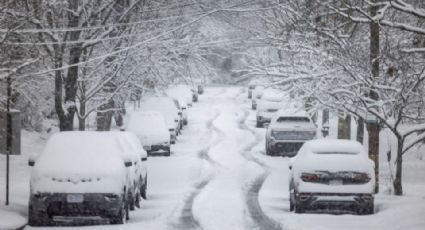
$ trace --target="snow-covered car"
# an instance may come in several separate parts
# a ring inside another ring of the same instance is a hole
[[[180,130],[180,121],[181,117],[177,108],[176,107],[174,102],[172,98],[165,96],[153,96],[155,97],[150,97],[146,99],[141,102],[140,111],[157,111],[161,113],[165,119],[170,135],[170,139],[171,139],[170,143],[173,144],[176,142],[176,138]]]
[[[267,129],[266,136],[266,155],[274,156],[276,155],[293,157],[297,152],[306,141],[316,138],[317,127],[310,118],[307,112],[301,109],[295,108],[286,108],[278,111],[276,115],[272,119]]]
[[[286,103],[286,96],[281,90],[269,88],[265,90],[260,100],[258,100],[256,115],[256,127],[258,128],[263,127],[265,123],[270,123],[271,119],[275,115],[277,111],[284,107]]]
[[[179,134],[184,127],[184,120],[186,119],[187,122],[187,116],[186,111],[183,111],[183,107],[181,103],[178,99],[174,98],[172,98],[175,106],[178,111],[178,114],[180,118],[179,121]]]
[[[39,226],[87,222],[97,222],[117,224],[123,224],[129,217],[128,186],[128,179],[126,175],[126,167],[129,167],[131,162],[124,162],[120,154],[121,148],[113,135],[106,132],[86,132],[73,131],[57,133],[51,136],[46,145],[44,151],[40,154],[35,162],[28,162],[33,166],[30,180],[29,217],[28,224],[34,226]]]
[[[289,181],[290,199],[290,211],[295,210],[296,213],[302,213],[306,211],[345,211],[353,208],[359,214],[374,214],[374,188],[375,184],[374,163],[369,158],[363,146],[359,142],[348,140],[318,139],[306,142],[299,151],[296,157],[292,158],[289,163],[290,173]]]
[[[147,183],[148,179],[147,176],[148,174],[147,169],[147,165],[148,155],[144,148],[139,139],[135,134],[136,133],[128,132],[123,132],[125,137],[125,139],[127,146],[131,151],[136,152],[136,154],[140,159],[141,163],[140,168],[140,172],[135,175],[139,175],[138,176],[140,196],[145,199],[147,199]]]
[[[140,207],[140,199],[142,196],[142,191],[143,185],[146,180],[146,162],[141,160],[147,158],[147,155],[140,142],[134,134],[130,132],[109,132],[116,137],[122,150],[118,153],[122,158],[124,162],[129,162],[126,168],[127,177],[129,178],[129,183],[127,187],[129,191],[128,196],[129,205],[130,210],[134,210],[136,207]]]
[[[197,90],[199,95],[202,95],[204,91],[204,89],[203,85],[197,85]]]
[[[251,102],[252,106],[251,106],[254,111],[257,107],[258,100],[260,100],[263,94],[263,92],[265,88],[264,86],[256,86],[252,94],[252,98]]]
[[[145,150],[150,154],[157,152],[163,152],[165,156],[170,156],[170,134],[164,118],[161,112],[155,111],[144,111],[142,112],[136,112],[131,115],[127,124],[126,130],[134,133],[139,139]]]
[[[175,105],[176,103],[179,105],[176,105],[180,108],[183,125],[187,125],[188,124],[187,113],[188,105],[187,98],[177,93],[177,94],[167,92],[167,95],[175,100]]]
[[[250,83],[248,86],[248,99],[251,99],[252,97],[253,92],[255,88],[256,87],[254,83]]]
[[[183,97],[187,104],[187,107],[191,107],[192,105],[192,91],[190,87],[186,85],[176,85],[166,90],[166,94],[171,97],[177,99]]]
[[[192,102],[197,102],[198,100],[198,94],[197,90],[193,89],[191,89],[192,95]]]

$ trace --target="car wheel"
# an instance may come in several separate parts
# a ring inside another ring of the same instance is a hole
[[[294,189],[292,188],[290,188],[289,201],[289,211],[294,211],[294,206],[295,208],[294,201]]]
[[[373,200],[366,206],[368,207],[360,208],[359,207],[358,214],[361,215],[369,215],[374,214],[374,204]]]
[[[46,226],[50,225],[50,220],[49,216],[45,213],[36,213],[33,209],[31,205],[29,206],[28,221],[28,225],[33,226]]]
[[[305,212],[305,208],[295,199],[294,205],[294,209],[295,213],[303,213]]]
[[[120,210],[119,211],[116,216],[113,216],[110,221],[112,225],[113,224],[122,224],[126,223],[126,222],[129,218],[129,211],[128,207],[127,202],[126,200],[123,200],[121,206]]]
[[[189,124],[188,123],[187,119],[183,121],[183,124],[185,125]]]
[[[128,198],[129,204],[129,208],[131,211],[135,210],[135,198],[132,193],[129,193]]]
[[[170,154],[170,150],[169,150],[165,152],[164,155],[165,156],[169,157],[171,153]]]
[[[140,208],[141,206],[140,207],[141,197],[141,191],[139,190],[136,195],[135,197],[135,201],[134,203],[135,207]]]
[[[257,128],[262,128],[262,123],[257,120],[256,125]]]
[[[141,192],[140,194],[142,198],[146,200],[147,198],[147,178],[146,176],[145,181],[141,188]]]

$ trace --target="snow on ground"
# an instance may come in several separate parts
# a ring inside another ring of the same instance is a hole
[[[83,227],[90,229],[221,229],[331,229],[425,229],[425,180],[425,162],[423,158],[423,150],[410,153],[404,157],[404,188],[406,195],[401,197],[387,195],[390,181],[388,165],[385,154],[391,140],[382,132],[381,169],[381,193],[376,196],[376,214],[368,216],[317,214],[297,214],[289,212],[288,191],[288,158],[264,156],[265,136],[265,129],[255,128],[255,111],[251,110],[246,91],[243,87],[211,87],[205,89],[204,95],[200,95],[198,103],[188,110],[189,125],[185,127],[176,144],[172,146],[172,153],[170,157],[148,157],[148,200],[142,202],[142,207],[130,213],[130,222],[124,225]],[[22,131],[22,146],[23,154],[19,156],[11,156],[11,204],[8,208],[4,204],[4,193],[5,176],[4,169],[0,174],[0,229],[12,229],[21,226],[26,222],[29,191],[29,179],[30,169],[27,165],[28,155],[42,151],[47,135]],[[2,170],[5,163],[5,156],[0,155],[0,163]],[[334,130],[335,126],[331,124],[331,135],[335,134]],[[50,229],[61,229],[59,226]],[[127,109],[131,114],[131,106]]]

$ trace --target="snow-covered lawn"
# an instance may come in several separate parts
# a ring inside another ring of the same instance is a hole
[[[251,110],[251,101],[247,99],[247,93],[244,87],[211,87],[205,89],[205,94],[198,97],[200,101],[188,110],[188,124],[178,138],[177,144],[171,146],[171,157],[149,157],[148,162],[148,200],[142,202],[142,207],[130,213],[130,222],[124,225],[106,226],[89,226],[85,228],[104,229],[270,229],[390,229],[425,229],[425,160],[418,160],[422,155],[418,153],[408,153],[405,158],[404,167],[404,184],[405,196],[399,197],[388,195],[389,172],[384,148],[381,152],[381,193],[376,196],[375,204],[376,214],[368,216],[317,214],[296,214],[289,212],[288,191],[288,158],[270,157],[264,155],[264,145],[265,129],[255,128],[255,111]],[[5,155],[0,157],[0,229],[13,229],[25,224],[27,217],[27,206],[29,194],[29,179],[30,169],[27,165],[28,156],[33,153],[42,151],[47,135],[23,131],[22,140],[23,156],[11,156],[11,204],[8,208],[4,205],[5,195]],[[388,146],[385,141],[389,139],[382,135],[382,146]]]

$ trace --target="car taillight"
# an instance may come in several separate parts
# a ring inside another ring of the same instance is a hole
[[[301,176],[301,180],[303,180],[305,182],[315,182],[319,180],[320,180],[320,174],[314,173],[302,173]]]
[[[351,179],[355,182],[362,183],[366,183],[370,181],[371,179],[367,173],[353,173],[351,177]]]

